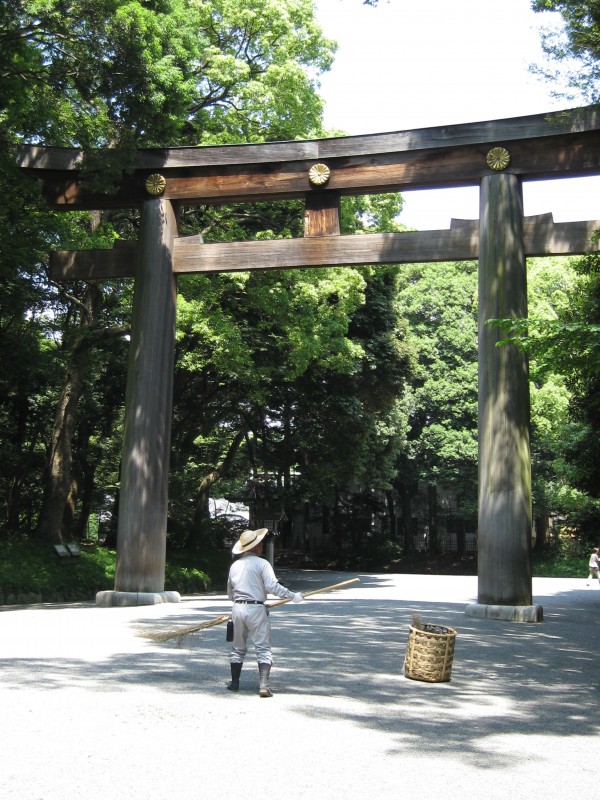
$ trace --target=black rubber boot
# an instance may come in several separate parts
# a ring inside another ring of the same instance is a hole
[[[231,672],[232,681],[228,684],[227,689],[233,691],[239,691],[239,684],[242,667],[243,666],[242,662],[230,662]]]
[[[270,674],[271,665],[267,663],[259,663],[259,670],[260,684],[259,693],[260,697],[271,697],[273,696],[268,686],[268,682]]]

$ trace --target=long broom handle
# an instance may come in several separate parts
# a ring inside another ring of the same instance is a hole
[[[332,585],[303,593],[303,597],[306,597],[327,592],[351,584],[361,581],[357,576],[356,578],[345,581]],[[231,619],[231,614],[227,615],[224,615],[206,623],[203,623],[203,627],[208,627],[221,624]],[[287,599],[281,599],[272,603],[265,604],[268,609],[294,601],[292,597]]]
[[[227,614],[218,617],[214,619],[173,631],[154,633],[150,632],[145,634],[147,638],[157,641],[162,642],[175,638],[180,640],[185,636],[215,626],[222,624],[231,619],[231,614]],[[329,586],[303,593],[303,596],[306,597],[326,592],[358,582],[360,580],[358,577]],[[271,604],[266,604],[267,609],[285,603],[292,602],[293,598],[276,601]]]
[[[361,581],[357,576],[356,578],[345,581],[311,591],[302,593],[305,598],[313,595],[324,593],[345,586]],[[289,598],[287,599],[282,599],[266,605],[269,609],[286,603],[293,602],[293,598]]]

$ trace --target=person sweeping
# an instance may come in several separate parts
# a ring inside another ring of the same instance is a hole
[[[268,685],[272,661],[272,637],[271,626],[265,602],[269,593],[285,600],[291,600],[296,603],[303,602],[304,596],[299,592],[294,592],[280,584],[270,563],[261,556],[263,549],[263,540],[268,533],[268,528],[244,531],[232,549],[232,554],[241,556],[231,566],[228,577],[227,592],[229,599],[233,601],[231,618],[233,622],[234,633],[230,657],[231,680],[227,687],[230,691],[238,691],[241,673],[247,650],[248,636],[254,642],[258,664],[260,685],[259,692],[260,697],[273,697]]]

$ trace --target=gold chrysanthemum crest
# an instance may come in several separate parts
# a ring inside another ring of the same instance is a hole
[[[322,186],[329,180],[331,172],[328,166],[322,163],[317,163],[312,166],[309,171],[309,179],[310,183],[316,186]]]
[[[494,147],[486,154],[486,162],[489,168],[496,171],[500,171],[506,169],[510,162],[510,155],[507,149],[503,147]]]
[[[145,187],[148,194],[155,196],[161,195],[165,191],[166,185],[166,178],[160,174],[156,173],[148,177],[145,182]]]

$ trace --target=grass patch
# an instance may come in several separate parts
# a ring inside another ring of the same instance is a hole
[[[51,545],[24,540],[7,542],[0,540],[0,604],[8,605],[41,602],[61,602],[94,601],[97,591],[114,588],[116,551],[90,543],[80,543],[81,556],[59,558]],[[191,594],[224,589],[230,558],[229,552],[211,551],[206,554],[178,552],[168,554],[165,575],[165,588],[184,594]]]
[[[165,573],[165,586],[182,594],[191,594],[209,591],[225,591],[228,572],[231,561],[230,551],[218,550],[210,548],[202,552],[196,550],[167,552],[167,561]]]
[[[59,558],[51,545],[28,541],[2,541],[0,545],[0,602],[7,604],[30,602],[63,602],[93,600],[96,592],[114,586],[115,552],[95,546],[81,546],[81,556]]]
[[[540,553],[534,552],[532,560],[533,576],[540,577],[585,578],[589,575],[588,565],[591,548],[574,539],[566,538],[557,540],[558,542]]]

